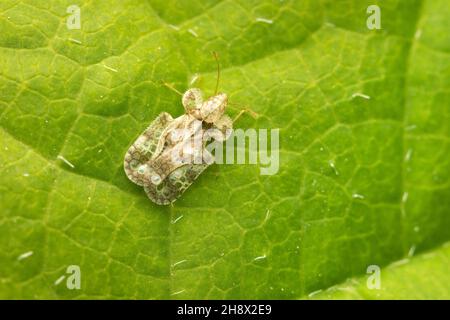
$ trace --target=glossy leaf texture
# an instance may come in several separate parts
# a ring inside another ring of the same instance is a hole
[[[79,1],[81,29],[67,29],[68,7],[74,3],[64,0],[4,0],[0,2],[0,298],[149,299],[295,299],[312,297],[333,298],[450,298],[448,271],[449,250],[444,246],[450,239],[450,182],[449,133],[450,113],[450,3],[446,0],[302,0],[269,1],[113,0]],[[211,95],[214,91],[216,76],[211,50],[219,52],[222,71],[220,90],[229,94],[230,101],[249,107],[261,116],[257,119],[243,115],[234,127],[262,129],[280,129],[280,166],[277,175],[261,176],[259,165],[212,165],[171,208],[151,203],[141,188],[129,182],[121,168],[125,151],[158,114],[165,111],[177,117],[183,113],[180,97],[160,84],[164,80],[183,92],[193,84]],[[381,267],[382,291],[367,291],[365,286],[368,265]],[[368,5],[377,4],[381,7],[381,30],[369,30],[366,25]],[[79,265],[81,273],[81,289],[69,290],[66,285],[69,265]],[[344,294],[335,287],[350,287],[353,293]]]

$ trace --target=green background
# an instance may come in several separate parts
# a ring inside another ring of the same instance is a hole
[[[0,1],[0,298],[137,298],[141,299],[284,298],[450,298],[450,160],[449,156],[450,56],[450,3],[446,0],[394,0],[376,1],[344,0],[262,1],[114,0],[78,1],[46,0]],[[223,74],[220,89],[229,94],[231,101],[248,106],[261,116],[256,120],[244,115],[234,126],[242,128],[280,128],[280,171],[274,176],[261,176],[257,165],[212,165],[172,207],[157,206],[150,202],[141,188],[128,181],[121,165],[127,148],[162,110],[177,116],[184,112],[178,96],[160,85],[162,80],[172,83],[180,90],[187,89],[193,76],[200,75],[195,85],[212,94],[215,84],[215,64],[210,51],[219,51]],[[70,264],[81,266],[81,290],[67,290],[65,280],[55,285]],[[381,31],[366,28],[367,6],[378,3],[381,8]],[[67,7],[74,4],[81,7],[81,30],[66,29]],[[366,285],[368,265],[381,266],[381,290],[369,290]],[[56,158],[60,154],[76,167],[72,168]],[[34,251],[27,259],[17,259],[22,253]],[[372,98],[352,97],[354,93],[364,93]],[[270,19],[274,23],[258,22],[258,18]]]

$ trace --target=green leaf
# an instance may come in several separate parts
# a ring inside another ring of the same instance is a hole
[[[449,298],[450,288],[447,269],[450,252],[441,246],[450,240],[450,171],[449,146],[450,64],[449,3],[445,0],[344,0],[241,1],[115,0],[79,1],[81,12],[81,30],[71,30],[65,25],[71,0],[5,0],[0,3],[0,116],[1,128],[0,171],[0,298],[131,298],[148,299],[275,298],[298,299],[322,290],[318,298]],[[237,104],[248,106],[261,116],[256,120],[244,115],[236,124],[237,128],[280,128],[280,167],[277,175],[261,176],[258,165],[212,165],[171,208],[150,203],[143,190],[127,179],[121,166],[127,148],[162,110],[177,116],[184,112],[178,96],[160,84],[164,80],[184,91],[198,74],[196,85],[211,95],[216,79],[212,50],[219,52],[222,71],[220,88]],[[364,288],[369,264],[381,267],[382,289],[380,297]],[[369,30],[366,25],[368,5],[380,5],[382,30]],[[79,265],[81,273],[81,289],[69,290],[66,285],[69,265]],[[353,278],[356,295],[334,294],[333,287]],[[406,265],[391,268],[394,261],[404,261],[412,251],[419,256]],[[368,100],[354,93],[368,95]]]
[[[450,280],[448,269],[450,262],[450,247],[448,242],[442,248],[438,248],[429,253],[422,254],[416,257],[411,257],[397,261],[386,267],[386,269],[380,272],[380,279],[379,288],[374,287],[369,278],[365,277],[350,279],[343,283],[329,288],[324,291],[320,290],[310,293],[308,298],[317,299],[437,299],[450,299],[448,284]],[[366,284],[369,279],[369,285]]]

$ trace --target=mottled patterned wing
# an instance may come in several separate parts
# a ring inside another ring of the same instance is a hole
[[[146,130],[142,133],[128,150],[125,155],[124,164],[124,171],[129,179],[138,185],[142,186],[151,183],[148,180],[148,175],[144,175],[140,170],[141,166],[145,164],[153,157],[156,149],[160,150],[161,149],[159,145],[165,141],[161,141],[161,136],[164,134],[167,127],[173,120],[172,116],[164,111],[154,120]]]
[[[184,192],[193,182],[210,164],[188,164],[173,170],[159,185],[149,184],[144,185],[144,189],[150,199],[157,204],[162,205],[167,205],[173,202],[184,193]]]

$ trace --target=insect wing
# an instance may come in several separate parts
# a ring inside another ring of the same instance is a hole
[[[129,179],[138,185],[142,186],[148,183],[146,180],[146,175],[144,175],[139,172],[139,168],[150,160],[154,155],[155,151],[160,149],[159,145],[164,142],[161,141],[161,136],[164,134],[167,127],[173,120],[172,116],[164,111],[154,120],[146,130],[142,133],[128,150],[125,155],[124,164],[124,171]]]
[[[186,190],[194,181],[210,164],[188,164],[174,170],[159,185],[149,184],[145,185],[144,189],[150,199],[157,204],[162,205],[167,205],[173,202],[185,192]]]
[[[159,176],[158,180],[163,180],[172,172],[178,168],[187,164],[202,164],[205,153],[204,149],[205,147],[203,140],[202,122],[190,116],[183,116],[181,119],[177,118],[169,125],[170,129],[167,135],[160,138],[165,141],[165,146],[163,150],[157,154],[154,155],[147,163],[153,174]],[[178,127],[174,128],[173,127],[174,122],[179,122]],[[177,134],[174,134],[178,128],[181,131]]]

